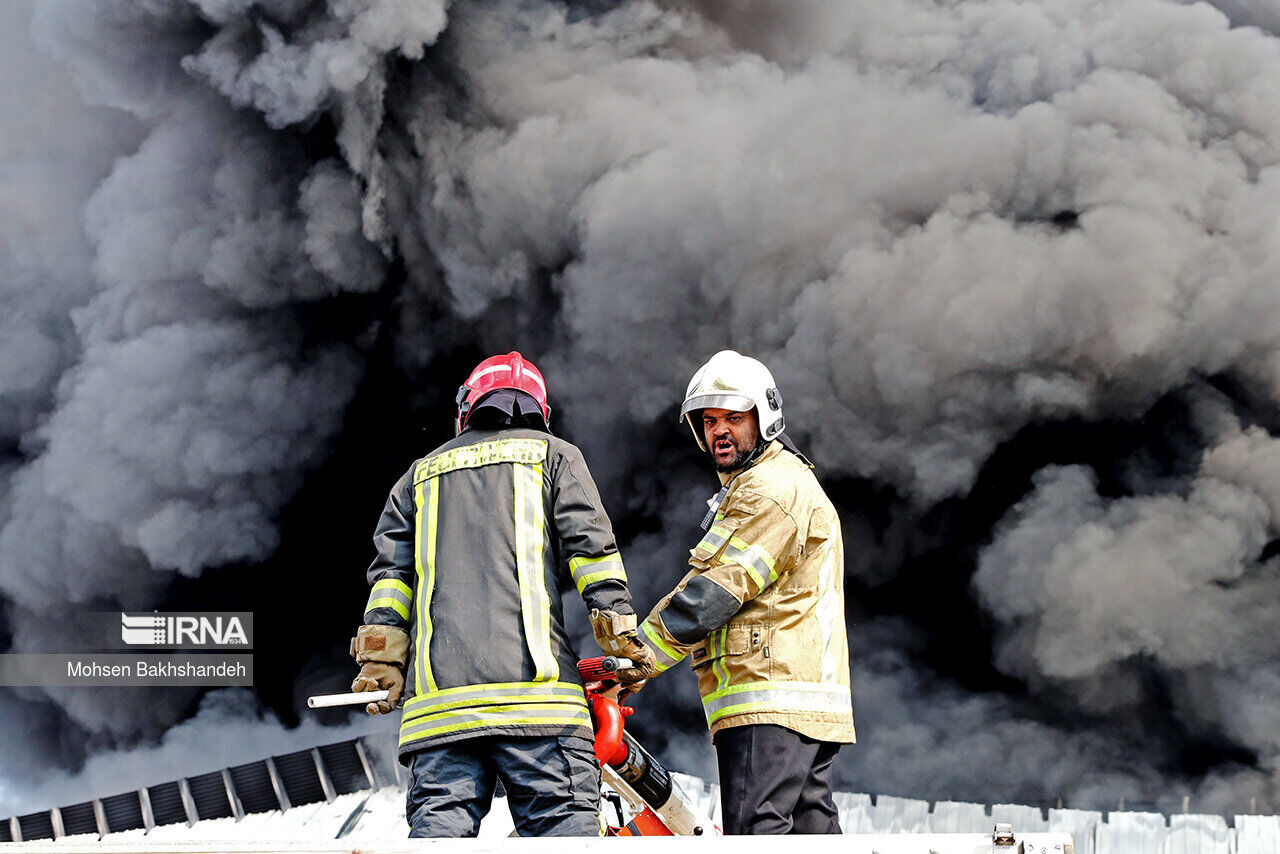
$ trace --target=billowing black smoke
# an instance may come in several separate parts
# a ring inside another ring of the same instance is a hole
[[[640,606],[647,607],[677,579],[714,478],[674,418],[685,380],[706,355],[729,345],[764,359],[783,387],[791,435],[810,452],[844,516],[856,717],[863,742],[841,755],[842,788],[928,797],[1102,804],[1192,797],[1198,809],[1280,808],[1279,612],[1280,420],[1280,20],[1247,4],[1145,0],[831,3],[827,0],[565,2],[554,0],[107,0],[72,6],[26,2],[0,42],[0,414],[0,597],[11,651],[58,649],[85,608],[252,608],[257,614],[258,697],[174,690],[1,691],[0,781],[81,769],[119,785],[145,754],[148,774],[187,773],[192,754],[243,730],[246,751],[298,724],[300,697],[349,678],[344,646],[362,606],[368,534],[394,477],[448,434],[452,390],[478,357],[519,347],[551,381],[558,430],[582,446],[617,524]],[[712,773],[692,679],[680,672],[646,690],[635,724],[676,769]]]

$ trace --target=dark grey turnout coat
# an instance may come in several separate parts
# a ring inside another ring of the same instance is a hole
[[[524,736],[593,735],[574,653],[564,628],[561,590],[572,582],[589,607],[632,613],[625,572],[608,518],[580,451],[573,445],[537,429],[468,430],[414,463],[392,490],[374,535],[377,555],[366,575],[372,588],[363,623],[405,628],[412,638],[399,750],[401,756],[426,747],[483,735]]]

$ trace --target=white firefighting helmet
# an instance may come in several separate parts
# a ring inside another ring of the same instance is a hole
[[[706,450],[701,424],[694,421],[702,409],[713,408],[741,411],[756,410],[762,439],[768,442],[784,430],[785,423],[782,411],[782,397],[769,370],[760,361],[731,350],[722,350],[711,357],[694,375],[689,384],[680,413],[680,419],[687,422],[700,448]]]

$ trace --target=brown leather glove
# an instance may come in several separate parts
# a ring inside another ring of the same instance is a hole
[[[652,651],[638,638],[636,614],[624,615],[615,612],[592,609],[589,616],[595,638],[602,650],[611,655],[631,659],[633,667],[617,671],[616,675],[619,681],[634,693],[639,690],[645,680],[656,674],[656,660]]]
[[[396,709],[402,698],[405,684],[404,671],[409,645],[409,634],[395,626],[361,626],[356,637],[351,642],[350,653],[362,667],[360,672],[352,684],[352,692],[383,690],[389,691],[387,700],[367,704],[366,711],[370,714],[387,714]]]
[[[403,669],[394,665],[376,662],[368,662],[363,665],[357,677],[352,684],[352,692],[388,690],[388,699],[368,704],[365,710],[372,715],[390,713],[397,708],[402,697],[405,683]]]

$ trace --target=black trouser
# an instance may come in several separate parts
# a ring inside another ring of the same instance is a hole
[[[719,731],[714,740],[718,758],[721,793],[723,831],[728,835],[840,834],[838,814],[832,798],[831,775],[833,763],[841,744],[817,741],[780,726],[760,724],[733,727]]]
[[[498,778],[503,782],[516,831],[522,836],[600,836],[600,769],[595,760],[591,743],[580,737],[543,737],[509,738],[489,736],[472,738],[414,752],[410,757],[406,815],[410,826],[410,837],[474,837],[490,807]]]

